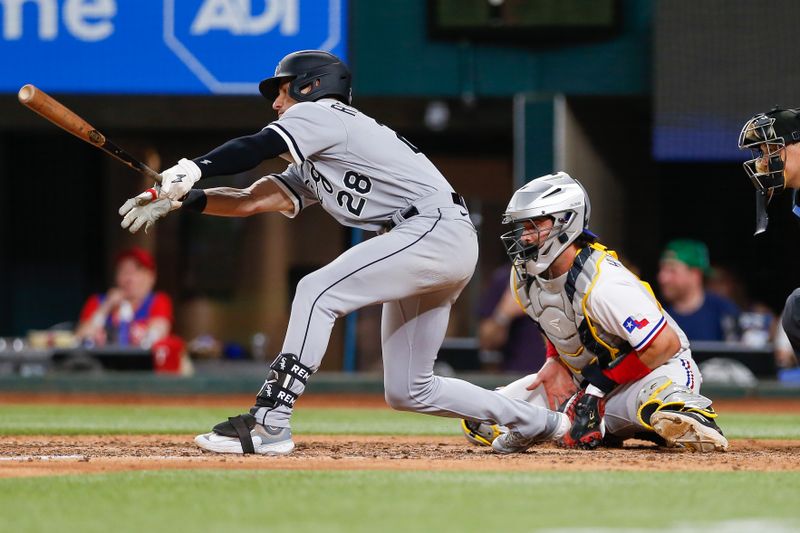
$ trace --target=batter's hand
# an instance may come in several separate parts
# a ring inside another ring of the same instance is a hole
[[[127,200],[120,208],[118,212],[122,216],[123,216],[135,207],[146,205],[159,198],[160,194],[160,186],[156,184],[154,187],[150,188],[136,196]]]
[[[573,396],[577,389],[570,373],[556,358],[548,358],[542,368],[538,371],[536,379],[527,387],[527,390],[533,390],[543,384],[547,395],[548,403],[553,410],[557,409],[560,405]]]
[[[184,197],[192,187],[201,177],[201,170],[193,161],[183,158],[174,166],[162,172],[161,192],[161,196],[177,201]]]
[[[167,198],[158,198],[158,192],[154,189],[148,189],[148,190],[133,198],[127,200],[119,209],[119,214],[124,217],[121,223],[121,227],[132,233],[136,233],[143,225],[145,228],[145,233],[159,219],[164,217],[169,212],[180,207],[180,203],[171,201]]]

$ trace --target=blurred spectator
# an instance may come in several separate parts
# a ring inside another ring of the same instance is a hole
[[[739,322],[739,330],[741,334],[741,342],[752,347],[763,347],[774,340],[778,324],[775,313],[764,303],[752,300],[749,296],[747,289],[741,279],[733,269],[722,265],[714,265],[708,278],[706,285],[707,292],[716,294],[732,301],[740,309]]]
[[[698,240],[680,239],[669,242],[662,255],[658,276],[658,281],[663,299],[667,304],[664,308],[675,320],[690,340],[717,341],[739,341],[738,321],[739,311],[735,304],[726,298],[704,291],[704,277],[710,273],[710,266],[707,246]]]
[[[488,285],[481,296],[478,309],[480,321],[479,328],[479,344],[481,352],[481,359],[487,369],[497,369],[507,372],[531,373],[537,371],[545,362],[545,344],[534,322],[527,318],[523,310],[515,300],[510,289],[510,266],[504,264],[493,272]]]
[[[103,346],[110,345],[139,347],[153,350],[155,370],[162,372],[185,372],[184,343],[178,337],[170,336],[173,320],[173,308],[171,299],[167,294],[153,290],[156,280],[156,264],[151,254],[141,248],[130,248],[120,253],[115,260],[115,285],[104,294],[96,294],[89,297],[82,308],[76,335],[86,346]]]

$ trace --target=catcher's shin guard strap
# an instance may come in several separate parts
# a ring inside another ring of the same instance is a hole
[[[250,431],[242,415],[231,417],[228,420],[233,427],[241,443],[243,454],[254,454],[255,451]]]

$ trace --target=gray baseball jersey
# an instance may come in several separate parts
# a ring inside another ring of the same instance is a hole
[[[367,305],[383,304],[382,341],[385,392],[388,403],[396,409],[500,423],[534,436],[545,430],[547,411],[539,406],[517,401],[461,380],[434,376],[433,366],[446,333],[451,307],[472,276],[478,257],[477,234],[465,208],[454,199],[452,186],[416,147],[389,128],[353,108],[331,99],[293,104],[279,119],[267,126],[286,140],[293,163],[282,173],[269,177],[294,201],[294,209],[285,215],[292,217],[311,204],[318,203],[342,224],[377,231],[391,218],[398,225],[389,231],[352,247],[328,265],[304,277],[298,284],[281,353],[292,354],[310,370],[317,371],[326,351],[335,319]],[[279,427],[288,427],[293,403],[259,408],[254,412],[259,423]],[[280,385],[298,396],[306,385],[288,376]],[[416,214],[397,220],[396,213],[412,205]],[[273,390],[267,382],[261,392]]]
[[[293,163],[285,172],[273,178],[289,194],[295,205],[294,212],[285,214],[292,217],[304,208],[317,202],[341,224],[371,230],[378,230],[396,210],[407,207],[414,200],[439,191],[452,192],[452,187],[426,156],[412,144],[396,132],[357,110],[334,99],[325,98],[315,102],[303,102],[293,105],[279,119],[266,126],[281,136],[288,145]]]

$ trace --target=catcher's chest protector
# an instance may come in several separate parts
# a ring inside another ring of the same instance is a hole
[[[527,283],[520,280],[513,274],[517,296],[528,314],[539,326],[558,351],[561,359],[580,380],[580,369],[597,359],[604,368],[619,354],[629,353],[631,346],[622,339],[605,331],[588,316],[587,320],[586,300],[602,271],[602,263],[610,253],[601,245],[591,245],[582,249],[577,256],[571,268],[566,274],[551,280],[528,276]]]

